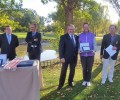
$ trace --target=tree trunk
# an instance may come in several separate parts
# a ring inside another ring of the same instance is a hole
[[[65,30],[64,31],[66,32],[67,27],[69,24],[73,24],[73,1],[69,0],[68,1],[67,6],[64,7],[65,11]]]

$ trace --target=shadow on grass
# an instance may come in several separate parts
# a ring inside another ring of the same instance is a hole
[[[46,88],[41,89],[41,91],[43,91],[51,89],[57,87],[59,85],[56,85]]]
[[[69,99],[75,96],[79,93],[81,93],[79,92],[85,89],[85,87],[80,87],[82,83],[82,81],[79,82],[76,82],[75,86],[72,88],[69,86],[65,84],[65,86],[60,90],[59,91],[55,89],[56,90],[52,91],[48,94],[40,99],[41,100],[69,100],[66,98],[70,98]]]
[[[80,81],[75,82],[75,87],[72,88],[68,86],[65,84],[65,87],[64,87],[59,91],[58,92],[55,87],[57,86],[50,87],[43,90],[45,90],[55,88],[55,90],[51,91],[51,92],[46,95],[40,98],[42,99],[39,100],[73,100],[77,95],[81,94],[82,90],[83,92],[86,87],[82,86],[82,80]],[[101,65],[98,65],[96,69],[93,71],[92,75],[92,79],[93,79],[98,76],[98,75],[101,71],[101,67],[102,69]]]
[[[120,74],[120,70],[116,69],[119,68],[120,65],[119,65],[115,67],[116,71],[115,70],[114,79],[113,77],[114,82],[112,83],[111,83],[107,80],[105,84],[103,85],[101,85],[101,76],[99,76],[100,78],[95,82],[93,82],[94,86],[95,87],[91,90],[93,91],[91,91],[86,95],[87,96],[82,99],[83,100],[120,100],[120,87],[119,89],[120,85],[120,80],[119,82]],[[95,77],[97,73],[97,72],[96,70],[94,73]]]
[[[89,88],[87,87],[83,87],[82,84],[81,82],[78,87],[76,86],[77,89],[79,89],[78,93],[76,89],[75,92],[72,94],[69,95],[71,96],[67,99],[73,100],[77,95],[81,95],[81,94],[85,88]],[[98,65],[92,73],[92,77],[91,81],[98,76],[98,75],[101,71],[101,65],[102,64]],[[81,90],[81,88],[82,88],[82,89]],[[84,88],[84,89],[83,90],[83,88]],[[81,99],[80,98],[80,100],[81,100]]]
[[[99,64],[96,69],[92,72],[92,79],[90,80],[94,81],[92,80],[97,77],[100,72],[102,71],[102,64]]]
[[[74,96],[71,95],[70,100],[82,100],[85,99],[85,100],[89,100],[89,99],[86,99],[87,94],[89,94],[89,91],[91,91],[92,90],[91,87],[84,87],[85,91],[83,90],[82,91],[79,89],[79,93],[76,93],[76,91],[75,91]],[[91,80],[93,84],[93,79],[96,78],[99,74],[101,72],[101,69],[102,67],[100,63],[98,66],[94,69],[94,71],[92,72],[92,78]],[[80,84],[78,88],[82,88],[82,85]],[[69,100],[69,99],[66,99],[66,100]],[[76,88],[77,88],[77,87]],[[76,94],[75,93],[76,93]]]

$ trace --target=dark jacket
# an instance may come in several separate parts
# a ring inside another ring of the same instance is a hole
[[[117,47],[117,51],[111,58],[114,60],[116,60],[118,55],[118,53],[120,49],[120,36],[116,34],[115,35],[113,42],[111,42],[111,34],[108,34],[104,35],[101,46],[101,50],[100,55],[103,55],[103,58],[108,59],[110,57],[108,53],[107,53],[105,49],[111,44],[113,46]]]
[[[36,53],[40,53],[41,47],[41,34],[38,32],[37,31],[35,36],[32,36],[32,32],[28,32],[25,40],[28,44],[27,51],[27,52],[31,53],[33,50],[34,49]],[[32,45],[36,45],[38,46],[34,48],[30,46]],[[39,41],[34,41],[35,38],[39,39],[37,40]]]
[[[59,47],[59,55],[60,59],[63,58],[65,58],[65,61],[69,62],[76,61],[77,61],[78,47],[78,36],[74,35],[74,37],[76,41],[76,45],[74,46],[72,41],[68,33],[66,33],[66,34],[61,36],[60,38]]]
[[[5,32],[4,34],[0,35],[0,42],[1,54],[7,54],[7,59],[8,57],[10,61],[11,60],[15,58],[16,57],[16,53],[15,49],[19,44],[19,42],[17,36],[16,36],[13,34],[11,34],[11,42],[9,45],[6,34]]]

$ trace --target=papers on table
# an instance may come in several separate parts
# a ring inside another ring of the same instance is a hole
[[[110,57],[114,55],[116,52],[116,50],[112,50],[113,46],[111,45],[110,45],[105,49],[110,56]]]
[[[7,61],[7,54],[0,54],[1,65],[5,64]]]

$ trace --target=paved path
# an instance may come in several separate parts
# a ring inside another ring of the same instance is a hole
[[[101,46],[97,46],[97,50],[95,54],[96,58],[99,58],[100,56],[100,50]]]

